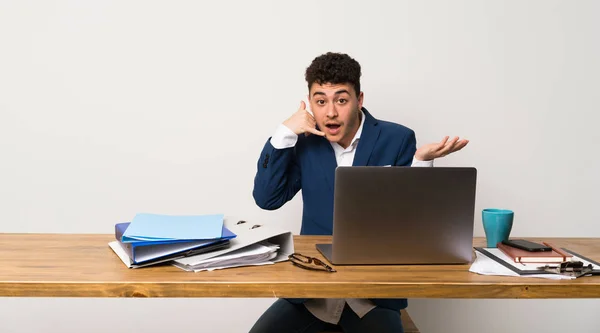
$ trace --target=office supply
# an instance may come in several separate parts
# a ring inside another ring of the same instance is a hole
[[[495,260],[491,258],[492,257],[478,250],[475,250],[476,258],[469,268],[470,272],[482,275],[499,276],[504,276],[540,278],[556,280],[565,279],[571,279],[566,277],[555,274],[551,274],[547,272],[544,272],[536,267],[530,265],[529,269],[534,271],[527,274],[522,274],[523,270],[519,269],[521,273],[517,272]],[[520,268],[526,268],[524,266]]]
[[[254,261],[252,265],[274,263],[287,260],[289,254],[294,253],[294,248],[293,237],[291,231],[282,229],[276,226],[252,223],[245,221],[232,221],[224,221],[225,225],[232,233],[237,234],[235,238],[231,239],[227,248],[186,257],[174,260],[173,265],[179,268],[191,271],[199,271],[202,265],[217,257],[220,261],[225,256],[233,254],[240,254],[244,255],[253,253],[256,248],[255,244],[265,244],[265,242],[278,246],[274,256],[269,256],[263,260],[258,262]],[[219,266],[219,268],[239,267],[239,263],[234,261],[233,263],[229,262],[229,265]]]
[[[335,174],[333,240],[331,244],[317,244],[317,248],[333,265],[370,264],[444,264],[466,263],[472,261],[472,250],[476,181],[476,169],[443,167],[429,168],[401,167],[368,167],[337,167]]]
[[[149,241],[145,240],[133,240],[127,243],[136,246],[148,245],[165,244],[187,243],[194,242],[200,242],[214,240],[214,239],[188,240],[189,239],[178,239],[174,240],[153,240]],[[121,240],[125,232],[131,223],[129,222],[123,222],[115,224],[115,236],[116,240]],[[221,232],[221,236],[217,239],[228,239],[233,238],[237,236],[224,226],[223,224]]]
[[[223,214],[205,215],[189,215],[185,216],[152,214],[146,213],[140,213],[134,217],[123,235],[121,241],[125,243],[138,240],[149,241],[174,240],[202,240],[219,238],[222,236]]]
[[[124,258],[119,251],[124,251],[127,258],[123,260],[127,267],[132,268],[139,268],[159,263],[178,258],[192,255],[226,247],[229,243],[229,239],[233,238],[237,235],[234,234],[224,226],[222,227],[221,238],[216,239],[200,240],[138,241],[132,241],[124,243],[119,241],[120,240],[130,224],[128,221],[124,223],[117,223],[115,226],[115,237],[116,241],[108,244],[122,260]]]
[[[227,247],[229,243],[229,240],[225,240],[221,241],[214,241],[202,246],[177,251],[177,252],[168,251],[164,250],[157,253],[149,259],[142,261],[135,261],[128,255],[128,249],[124,246],[128,243],[124,243],[117,241],[112,241],[108,243],[109,246],[113,251],[126,266],[128,268],[132,268],[132,269],[145,267],[160,264],[167,263],[176,259],[198,254],[212,251]]]
[[[539,252],[552,251],[552,247],[542,244],[521,239],[509,239],[501,241],[503,244],[513,248],[515,248],[531,252]]]
[[[183,264],[174,261],[173,265],[187,271],[197,272],[206,270],[209,271],[220,269],[247,266],[273,264],[272,259],[276,258],[279,246],[275,244],[271,244],[267,242],[259,242],[236,250],[231,252],[210,258],[196,261],[193,265]]]
[[[328,265],[324,262],[318,258],[314,257],[307,256],[300,253],[293,253],[288,256],[288,258],[293,265],[300,267],[304,269],[315,270],[329,272],[333,273],[338,272],[334,268]]]
[[[507,255],[498,248],[491,248],[475,247],[475,251],[480,253],[491,260],[486,267],[490,267],[493,269],[486,275],[506,275],[499,272],[506,272],[507,268],[510,272],[507,273],[514,276],[529,276],[542,277],[554,279],[559,278],[575,278],[572,276],[548,276],[553,274],[542,269],[539,263],[525,263],[515,262],[511,257]],[[585,265],[591,264],[594,271],[600,272],[600,264],[597,262],[583,256],[568,249],[562,248],[561,250],[568,253],[570,256],[570,261],[580,261]],[[495,264],[491,266],[491,261],[495,262]],[[471,268],[475,271],[477,266]],[[500,266],[504,267],[505,269],[501,268]]]
[[[549,246],[545,243],[542,245],[550,247],[551,251],[528,251],[512,247],[502,243],[498,243],[497,248],[517,263],[560,263],[571,259],[572,255],[562,250],[562,249]]]
[[[576,278],[584,276],[600,275],[600,270],[595,270],[592,264],[583,265],[584,263],[580,261],[569,261],[554,265],[546,265],[538,267],[546,272],[548,272],[575,277]]]

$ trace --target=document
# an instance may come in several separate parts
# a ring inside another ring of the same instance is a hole
[[[246,222],[241,223],[233,221],[225,221],[225,227],[237,236],[230,240],[230,245],[225,249],[213,251],[180,259],[175,260],[176,263],[191,266],[210,258],[219,257],[226,255],[241,249],[247,248],[249,245],[262,243],[266,242],[277,245],[281,248],[276,252],[277,256],[270,261],[276,262],[287,261],[289,254],[294,253],[294,248],[293,237],[291,231],[283,229],[276,225],[268,225]]]
[[[126,243],[136,241],[157,241],[180,240],[204,240],[221,238],[223,226],[223,214],[205,215],[192,215],[182,216],[141,213],[135,216],[127,228],[122,237],[121,242]]]
[[[206,259],[200,259],[196,260],[192,257],[188,257],[189,260],[185,263],[174,261],[173,265],[184,270],[197,272],[206,270],[211,271],[217,269],[256,265],[265,265],[274,263],[273,259],[277,258],[277,252],[280,248],[279,245],[268,243],[270,242],[259,242],[222,255]]]
[[[478,251],[475,251],[476,255],[476,259],[471,266],[469,270],[471,272],[483,275],[508,276],[513,276],[517,277],[521,276],[526,277],[533,277],[551,279],[559,280],[562,279],[574,279],[574,278],[566,276],[555,274],[550,273],[540,272],[540,274],[534,274],[522,275],[508,268],[496,261],[488,257],[484,254]]]
[[[221,238],[204,240],[187,240],[155,241],[150,241],[132,240],[128,242],[120,242],[125,232],[130,224],[129,222],[115,224],[115,238],[126,252],[133,263],[138,265],[146,262],[155,260],[159,258],[172,255],[181,252],[187,251],[189,255],[200,253],[198,248],[210,246],[214,249],[213,245],[237,237],[230,230],[223,226],[222,234]]]
[[[545,264],[535,263],[515,263],[514,260],[505,254],[500,250],[496,248],[475,248],[476,258],[468,271],[483,275],[512,276],[541,278],[558,280],[563,279],[575,279],[575,277],[548,272],[545,272],[539,268]],[[594,261],[589,261],[574,253],[566,250],[573,255],[571,261],[581,261],[586,265],[591,264],[594,270],[600,269],[600,265]]]

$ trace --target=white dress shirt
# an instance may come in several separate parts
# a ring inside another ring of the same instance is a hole
[[[340,299],[309,299],[304,304],[309,311],[316,317],[323,321],[334,324],[338,324],[346,302],[352,310],[361,318],[371,310],[377,306],[368,299],[356,299],[342,298]],[[361,110],[361,123],[350,145],[345,149],[337,143],[331,142],[335,155],[338,166],[351,166],[353,161],[357,145],[360,138],[365,120],[365,115]],[[294,132],[284,125],[280,124],[271,138],[271,144],[277,149],[290,148],[296,144],[298,137]],[[413,157],[413,161],[411,166],[428,167],[433,166],[433,161],[420,161]]]

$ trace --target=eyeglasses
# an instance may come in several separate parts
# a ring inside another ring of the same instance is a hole
[[[288,257],[292,264],[305,269],[314,270],[333,272],[337,271],[322,261],[318,259],[313,257],[309,257],[298,253],[291,253]]]

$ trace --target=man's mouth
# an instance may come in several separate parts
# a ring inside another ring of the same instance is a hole
[[[326,124],[327,132],[327,134],[334,135],[338,134],[340,130],[341,126],[340,124]]]

